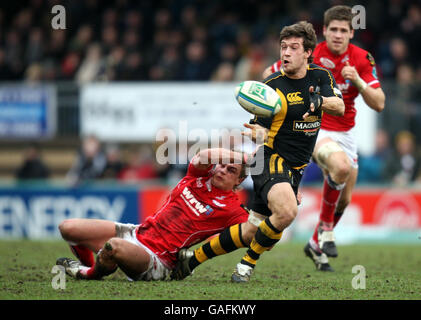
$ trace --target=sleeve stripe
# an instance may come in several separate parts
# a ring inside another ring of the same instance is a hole
[[[368,85],[370,85],[375,84],[380,82],[378,80],[374,80],[368,83]]]

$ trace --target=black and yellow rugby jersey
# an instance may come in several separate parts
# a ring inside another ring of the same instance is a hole
[[[322,112],[320,108],[316,113],[309,115],[305,120],[301,117],[308,111],[310,105],[309,94],[309,89],[311,86],[320,88],[320,94],[325,97],[336,96],[342,98],[340,90],[338,89],[334,78],[330,71],[315,64],[309,64],[307,68],[307,72],[305,77],[300,79],[292,79],[287,77],[282,70],[274,73],[263,81],[277,92],[281,98],[282,104],[281,111],[276,115],[269,118],[260,117],[256,117],[249,122],[253,124],[256,123],[268,129],[269,129],[268,139],[264,146],[271,148],[293,167],[298,168],[305,167],[308,163],[312,154],[321,122]]]

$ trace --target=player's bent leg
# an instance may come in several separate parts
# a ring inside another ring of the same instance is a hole
[[[94,253],[97,253],[102,247],[106,241],[108,239],[115,236],[115,226],[114,222],[102,220],[88,219],[68,219],[60,223],[59,228],[61,234],[64,240],[68,242],[71,250],[75,256],[79,259],[82,264],[89,267],[93,266],[95,262]]]
[[[79,279],[98,280],[115,272],[118,266],[129,278],[137,280],[150,266],[150,254],[143,248],[126,240],[119,238],[111,238],[105,243],[103,248],[99,252],[94,266],[90,267],[91,268],[82,265],[78,262],[67,258],[61,258],[57,260],[57,264],[64,266],[67,273],[74,277]]]
[[[111,250],[108,250],[107,254],[108,254],[107,258],[109,263],[107,267],[110,269],[113,267],[113,263],[117,265],[127,276],[134,280],[137,280],[141,274],[148,270],[150,265],[151,257],[149,253],[142,247],[120,238],[113,238],[108,240],[104,248],[109,246]]]
[[[263,216],[252,211],[249,211],[249,220],[244,223],[231,226],[225,229],[218,235],[197,249],[193,251],[186,249],[181,249],[178,254],[178,261],[177,265],[171,274],[171,279],[176,280],[181,280],[193,273],[193,270],[202,263],[217,256],[229,253],[241,248],[248,246],[256,231],[259,224],[263,219]]]
[[[290,184],[286,182],[281,182],[271,186],[269,192],[267,193],[268,207],[273,214],[260,223],[255,235],[245,255],[239,264],[238,263],[232,277],[232,282],[249,282],[253,270],[256,265],[257,261],[264,252],[269,250],[281,239],[283,230],[290,225],[297,215],[297,200]]]
[[[116,236],[116,229],[114,221],[110,221],[95,219],[68,219],[60,223],[59,228],[61,234],[64,240],[68,241],[72,245],[81,245],[85,246],[94,252],[98,252],[103,246],[108,239]]]
[[[334,215],[337,203],[343,189],[351,171],[351,163],[347,155],[338,144],[329,138],[327,138],[320,141],[314,154],[319,164],[324,168],[324,172],[327,172],[323,187],[323,199],[321,207],[320,220],[316,227],[311,241],[309,242],[312,246],[314,250],[323,252],[330,257],[338,257],[333,230],[334,224]]]

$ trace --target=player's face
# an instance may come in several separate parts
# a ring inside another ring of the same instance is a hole
[[[324,25],[323,31],[324,37],[325,37],[328,49],[333,53],[338,55],[342,54],[347,50],[350,40],[354,37],[354,32],[351,28],[348,21],[342,20],[332,20],[327,27]]]
[[[214,170],[214,174],[212,178],[212,184],[216,187],[222,190],[228,191],[233,189],[233,188],[241,183],[242,179],[240,179],[241,168],[241,164],[217,164]]]
[[[299,37],[290,37],[282,40],[280,46],[280,55],[282,63],[282,67],[285,73],[289,75],[293,75],[303,68],[307,67],[307,60],[311,54],[311,50],[305,52],[303,44],[303,39]]]

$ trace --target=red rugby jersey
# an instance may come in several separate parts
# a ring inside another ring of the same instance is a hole
[[[237,195],[232,191],[222,191],[211,184],[212,166],[205,170],[199,170],[190,163],[187,174],[172,191],[164,205],[154,216],[150,217],[137,228],[137,239],[154,252],[168,268],[174,268],[176,261],[176,254],[181,248],[188,247],[200,242],[232,225],[245,222],[249,219],[247,212],[241,207],[241,203]]]
[[[357,88],[349,81],[345,81],[340,72],[348,60],[350,65],[355,67],[360,77],[370,86],[374,88],[380,87],[380,83],[377,77],[376,70],[375,61],[370,53],[352,44],[348,44],[348,50],[341,55],[336,55],[330,52],[325,40],[317,45],[313,53],[314,59],[314,63],[326,68],[331,71],[336,81],[338,87],[342,93],[345,106],[345,111],[344,116],[334,116],[323,112],[321,128],[326,130],[335,131],[347,131],[355,126],[355,122],[356,110],[354,106],[354,101],[359,93]],[[279,71],[281,66],[281,60],[277,60],[271,67],[272,72]]]

